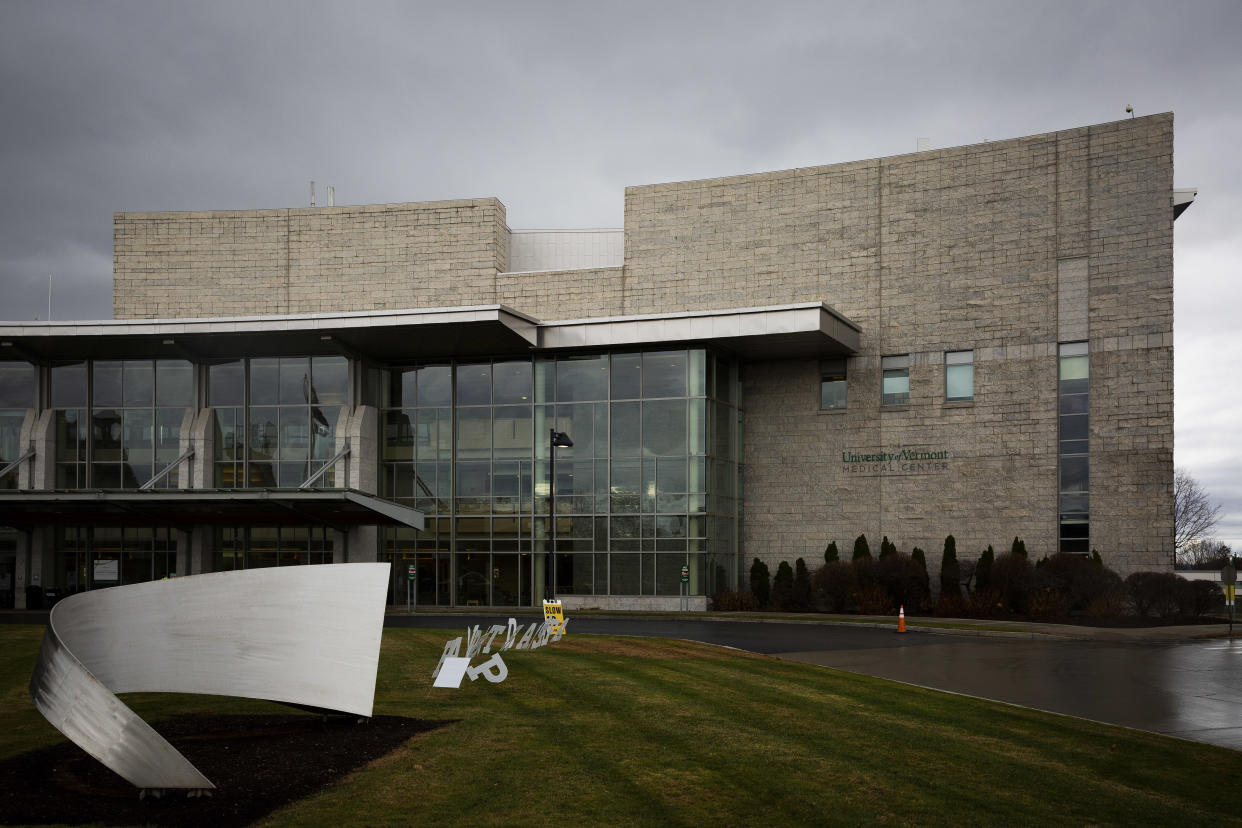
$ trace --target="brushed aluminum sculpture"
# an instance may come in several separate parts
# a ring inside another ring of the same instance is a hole
[[[368,717],[372,712],[390,564],[386,562],[297,566],[222,572],[91,591],[65,598],[54,606],[29,689],[35,706],[61,733],[130,783],[143,790],[187,789],[192,795],[214,789],[214,785],[160,735],[116,697],[116,693],[153,691],[220,695],[264,699]]]

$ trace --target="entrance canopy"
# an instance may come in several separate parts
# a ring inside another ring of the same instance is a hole
[[[351,490],[263,490],[195,490],[143,491],[133,490],[21,491],[0,491],[0,524],[26,530],[41,525],[156,526],[294,526],[321,525],[342,530],[361,525],[402,526],[424,529],[424,513],[386,500]]]

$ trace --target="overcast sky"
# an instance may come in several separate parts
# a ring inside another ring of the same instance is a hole
[[[1,0],[0,5],[0,319],[47,319],[47,276],[53,275],[53,319],[110,318],[113,212],[306,206],[310,179],[335,186],[338,205],[497,196],[505,203],[512,228],[621,227],[624,186],[840,162],[913,151],[920,136],[937,148],[1119,120],[1130,103],[1138,114],[1175,112],[1175,182],[1201,190],[1196,203],[1176,224],[1176,463],[1190,471],[1227,510],[1217,535],[1242,549],[1242,336],[1239,267],[1242,257],[1242,2],[1106,2],[646,3],[550,3],[70,2]]]

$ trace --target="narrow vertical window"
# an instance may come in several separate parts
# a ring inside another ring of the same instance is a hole
[[[1089,360],[1087,342],[1060,345],[1058,393],[1059,417],[1059,552],[1086,553],[1090,550],[1089,515]]]
[[[909,355],[882,357],[882,406],[905,405],[909,403],[910,378],[909,373],[910,359]]]
[[[846,359],[842,357],[823,360],[820,364],[821,383],[820,408],[824,410],[832,410],[845,409],[847,405],[847,386]]]
[[[973,401],[973,351],[952,351],[945,353],[945,400],[949,402]]]

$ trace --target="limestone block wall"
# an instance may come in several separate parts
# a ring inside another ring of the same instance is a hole
[[[623,311],[624,271],[622,267],[562,271],[515,273],[500,273],[496,278],[496,301],[541,320],[564,320],[602,316],[621,315]]]
[[[167,213],[119,213],[114,216],[114,317],[119,318],[173,318],[301,313],[488,304],[496,303],[496,273],[506,270],[507,240],[504,205],[494,198],[419,203],[318,208]]]
[[[1115,570],[1172,568],[1172,117],[1162,115],[1022,139],[874,161],[776,174],[779,191],[804,195],[758,208],[772,175],[630,189],[627,205],[626,311],[639,313],[678,300],[679,285],[707,305],[734,306],[772,302],[777,281],[765,282],[762,273],[781,268],[790,290],[783,300],[824,299],[862,326],[862,352],[849,361],[849,409],[840,413],[818,409],[818,366],[814,361],[750,364],[745,369],[746,558],[819,562],[829,540],[845,549],[864,531],[875,546],[885,533],[905,551],[921,545],[935,567],[946,534],[954,533],[961,558],[974,558],[989,543],[1001,551],[1018,535],[1038,557],[1057,549],[1058,427],[1056,402],[1058,342],[1089,339],[1091,351],[1091,543]],[[971,404],[944,403],[944,351],[974,350],[976,396]],[[880,357],[910,354],[910,406],[880,406]],[[944,466],[843,462],[842,452],[864,455],[903,451],[948,452]],[[733,256],[750,257],[756,277],[753,284],[711,264]],[[801,269],[795,251],[823,245],[822,265]],[[872,226],[851,219],[868,190],[874,207]],[[828,196],[849,175],[859,189],[833,205]],[[696,256],[659,252],[684,237]],[[826,223],[841,229],[835,244],[823,235]],[[668,215],[677,229],[666,230],[659,217]]]

